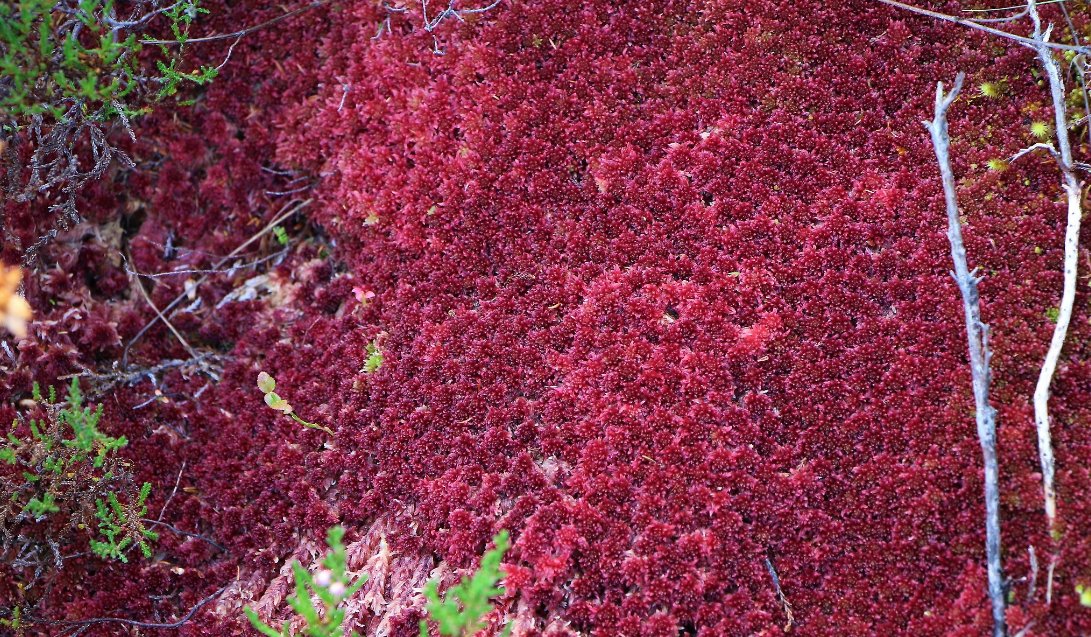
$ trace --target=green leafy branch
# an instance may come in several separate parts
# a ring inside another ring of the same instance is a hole
[[[345,600],[353,596],[367,580],[366,575],[362,575],[352,582],[348,574],[346,550],[343,544],[344,528],[337,525],[329,530],[327,540],[329,551],[322,562],[324,568],[313,575],[296,560],[292,564],[295,586],[295,595],[287,600],[293,611],[305,620],[307,625],[302,634],[312,637],[343,637],[342,627],[345,617],[345,610],[339,606]],[[248,605],[244,611],[252,626],[266,637],[294,637],[290,631],[290,622],[284,620],[279,631],[263,622]]]
[[[161,47],[161,59],[155,61],[159,77],[145,73],[141,67],[141,40],[148,37],[136,31],[161,14],[178,42],[184,45],[194,19],[209,11],[199,5],[199,0],[179,0],[164,8],[152,9],[144,16],[128,20],[118,20],[115,16],[118,10],[113,0],[17,0],[0,5],[0,75],[11,79],[8,84],[0,88],[0,118],[6,126],[19,127],[35,116],[48,115],[57,121],[68,120],[70,107],[77,105],[81,117],[100,123],[118,115],[124,119],[147,111],[150,85],[161,85],[153,97],[159,101],[176,93],[181,83],[206,84],[216,76],[216,69],[206,66],[190,72],[180,70],[185,47]],[[132,98],[144,103],[134,107],[123,104]]]
[[[100,499],[96,500],[96,516],[99,521],[99,533],[105,537],[105,541],[91,540],[90,544],[93,552],[103,559],[116,559],[127,563],[125,551],[135,541],[145,558],[151,558],[151,549],[149,543],[158,539],[158,534],[143,527],[142,521],[147,511],[146,501],[151,489],[151,483],[144,482],[135,500],[127,506],[122,506],[114,492],[107,493],[107,505]]]
[[[447,590],[442,599],[438,592],[438,581],[432,580],[425,586],[424,593],[428,601],[427,610],[430,620],[435,623],[442,637],[471,637],[484,627],[483,618],[493,610],[492,599],[505,593],[504,588],[497,585],[504,576],[500,568],[501,559],[510,547],[509,534],[505,529],[493,538],[494,548],[485,554],[477,571],[469,578],[464,578],[456,585]],[[428,620],[420,620],[420,637],[429,637]],[[511,631],[510,623],[501,634],[506,637]]]
[[[50,388],[46,399],[35,384],[32,397],[38,417],[18,416],[0,447],[0,464],[6,469],[0,472],[0,560],[13,545],[31,543],[53,545],[70,541],[69,533],[76,530],[88,533],[92,552],[102,558],[127,561],[127,552],[137,546],[146,557],[151,555],[150,543],[159,538],[156,533],[144,527],[143,518],[147,510],[146,502],[152,487],[149,482],[135,489],[129,464],[116,455],[128,442],[123,436],[112,437],[98,429],[103,413],[102,406],[85,406],[77,378],[72,380],[65,403],[58,403],[55,389]]]

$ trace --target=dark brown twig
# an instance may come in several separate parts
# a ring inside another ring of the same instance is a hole
[[[181,627],[187,623],[204,607],[224,592],[228,586],[223,586],[215,592],[202,600],[192,607],[184,617],[174,622],[166,623],[159,623],[145,622],[123,618],[95,618],[84,620],[52,620],[30,616],[24,617],[23,622],[57,626],[80,627],[87,627],[92,625],[108,623],[116,623],[140,628],[159,629],[172,629]]]
[[[143,44],[164,45],[184,45],[194,43],[208,42],[240,38],[249,34],[316,8],[329,4],[330,0],[318,0],[308,5],[299,8],[272,19],[245,29],[231,33],[179,40],[143,39],[139,41]]]

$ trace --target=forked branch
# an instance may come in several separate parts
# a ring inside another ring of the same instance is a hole
[[[944,92],[943,83],[938,83],[937,87],[933,121],[923,123],[930,132],[944,191],[948,225],[948,236],[954,270],[952,274],[962,296],[969,353],[977,430],[984,462],[984,484],[986,511],[986,553],[989,597],[991,602],[994,625],[993,637],[1002,637],[1006,634],[1005,613],[1005,600],[1001,554],[998,463],[996,449],[996,413],[989,400],[991,377],[991,353],[988,347],[989,328],[981,319],[978,285],[981,279],[969,269],[963,239],[954,177],[949,158],[950,139],[948,131],[947,112],[962,88],[964,74],[959,73],[949,94]]]

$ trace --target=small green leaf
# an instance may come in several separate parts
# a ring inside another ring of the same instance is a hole
[[[260,620],[256,612],[252,610],[249,606],[244,607],[244,612],[253,627],[267,637],[282,637],[282,633],[280,633]]]
[[[281,411],[286,414],[290,414],[293,412],[293,408],[289,403],[274,392],[270,392],[265,395],[265,403],[271,408],[275,410]]]
[[[260,391],[267,394],[275,391],[276,385],[275,378],[263,371],[258,374],[257,381],[257,385]]]
[[[1075,588],[1076,591],[1079,596],[1079,601],[1082,606],[1087,607],[1091,607],[1091,587],[1085,586],[1081,584],[1077,584]]]
[[[364,363],[363,370],[364,374],[370,374],[379,369],[385,360],[382,351],[380,350],[376,341],[373,341],[367,345],[366,349],[368,356]]]

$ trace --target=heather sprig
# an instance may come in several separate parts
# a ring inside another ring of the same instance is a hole
[[[178,93],[182,84],[205,85],[217,75],[217,68],[205,67],[189,70],[183,61],[190,24],[205,11],[196,0],[126,0],[14,0],[0,4],[0,117],[0,150],[11,164],[6,195],[20,203],[36,202],[45,192],[51,195],[52,228],[24,251],[24,262],[33,263],[44,244],[82,219],[76,207],[78,193],[91,182],[102,178],[115,161],[126,168],[135,168],[135,162],[115,144],[111,132],[120,127],[135,141],[132,119],[151,111],[154,105]],[[169,26],[176,46],[162,46],[159,55],[149,56],[142,46],[149,41],[147,31]]]
[[[470,578],[464,578],[456,585],[447,590],[441,599],[438,590],[438,584],[434,579],[425,586],[424,593],[428,601],[427,608],[429,619],[420,621],[420,637],[429,637],[429,620],[436,625],[442,637],[470,637],[483,628],[482,618],[493,610],[492,598],[504,594],[504,588],[497,585],[504,576],[500,568],[501,559],[510,547],[509,534],[505,529],[493,538],[494,549],[486,552],[477,571]],[[511,624],[502,632],[505,636],[510,633]]]
[[[102,406],[85,406],[78,379],[73,379],[64,402],[58,404],[55,390],[51,387],[46,398],[35,384],[31,397],[42,415],[36,418],[17,418],[0,449],[0,463],[11,469],[0,476],[0,557],[13,547],[25,551],[27,542],[53,546],[69,540],[67,533],[76,530],[87,531],[92,552],[102,558],[128,562],[127,554],[135,545],[147,558],[152,554],[150,545],[159,535],[143,526],[152,484],[146,482],[138,489],[133,488],[131,467],[116,455],[128,442],[124,436],[113,437],[98,428],[103,415]]]
[[[104,540],[91,540],[90,544],[93,552],[104,559],[116,559],[127,563],[126,551],[135,542],[146,559],[151,557],[150,542],[158,539],[158,534],[144,527],[141,523],[147,511],[146,501],[151,489],[151,484],[145,482],[134,500],[126,505],[120,503],[115,493],[111,492],[107,494],[106,503],[101,499],[96,500],[96,516],[99,522],[98,529]]]
[[[0,5],[0,73],[11,80],[0,90],[0,121],[13,130],[29,124],[29,118],[47,116],[58,123],[71,117],[69,108],[77,104],[81,116],[94,121],[105,122],[118,117],[124,119],[142,113],[149,105],[153,85],[161,86],[153,95],[159,100],[176,93],[181,82],[206,83],[216,76],[216,70],[204,67],[192,72],[180,71],[184,49],[161,47],[163,58],[155,62],[161,75],[148,74],[141,67],[140,56],[144,29],[157,20],[164,20],[178,42],[186,42],[193,19],[209,11],[199,6],[199,0],[178,0],[164,7],[145,1],[126,4],[126,17],[113,0],[18,0]]]
[[[297,561],[292,563],[295,586],[295,595],[287,600],[293,611],[306,621],[306,627],[302,634],[311,637],[343,637],[344,609],[340,607],[341,602],[353,596],[367,580],[367,575],[361,575],[353,581],[347,573],[346,552],[343,542],[344,527],[336,526],[329,530],[327,540],[329,550],[322,562],[323,568],[313,575]],[[252,626],[267,637],[294,637],[290,630],[290,622],[284,621],[279,631],[263,622],[248,605],[244,611]]]

